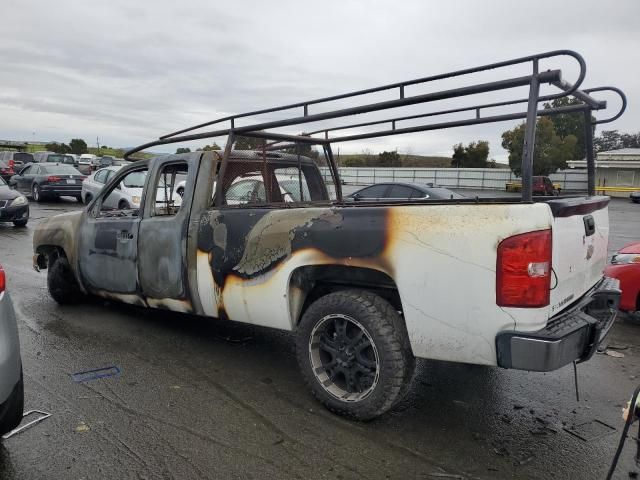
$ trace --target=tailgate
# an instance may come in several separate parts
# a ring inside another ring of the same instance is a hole
[[[608,206],[610,197],[602,196],[585,198],[572,198],[551,200],[547,202],[551,208],[553,215],[553,247],[552,262],[553,272],[551,281],[550,316],[557,314],[577,300],[600,280],[606,263],[609,231]]]

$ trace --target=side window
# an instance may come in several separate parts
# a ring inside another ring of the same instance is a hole
[[[414,199],[425,198],[429,198],[430,196],[426,193],[420,190],[414,188],[413,190],[412,188],[412,193],[410,198]]]
[[[359,198],[370,199],[383,198],[384,194],[388,187],[388,185],[382,184],[378,184],[380,185],[375,185],[365,189],[359,192]]]
[[[157,179],[153,189],[154,206],[152,216],[172,216],[177,214],[181,207],[182,203],[182,195],[178,194],[179,185],[185,186],[188,173],[188,164],[185,162],[166,164],[162,169]]]
[[[140,215],[140,205],[145,181],[148,169],[146,167],[130,171],[123,175],[119,175],[117,181],[105,192],[100,196],[98,217],[120,217],[129,216],[136,217]],[[106,182],[109,171],[105,170],[103,174]],[[114,176],[118,172],[113,172]]]
[[[388,198],[399,199],[407,199],[411,198],[412,194],[414,193],[415,189],[407,186],[401,185],[393,185],[390,190],[390,191],[387,195]]]
[[[43,170],[42,174],[43,173],[48,173],[39,167],[41,166],[35,165],[33,167],[32,165],[30,172],[29,170],[29,174],[37,175],[37,174],[41,173],[41,170]]]
[[[108,171],[106,170],[101,170],[95,174],[94,179],[96,182],[104,184],[105,182],[106,184],[106,178]]]
[[[20,172],[20,175],[25,175],[30,174],[33,169],[33,166],[29,166],[25,168]]]
[[[287,167],[283,168],[274,168],[275,179],[279,186],[283,201],[288,203],[291,202],[308,202],[313,200],[310,191],[308,182],[303,170],[301,170],[297,167]]]

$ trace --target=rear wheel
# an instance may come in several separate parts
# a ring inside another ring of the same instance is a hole
[[[125,200],[120,200],[120,202],[118,204],[118,209],[121,210],[125,210],[130,208],[129,203]]]
[[[74,275],[67,259],[61,252],[53,252],[49,257],[49,261],[47,279],[47,284],[50,295],[58,304],[67,304],[76,303],[82,295]]]
[[[386,301],[377,295],[362,290],[347,290],[328,294],[315,301],[304,314],[299,326],[296,343],[298,361],[304,377],[314,396],[331,411],[361,420],[367,420],[380,416],[401,400],[411,380],[415,364],[404,323],[397,311]]]
[[[34,184],[32,188],[32,197],[34,201],[39,202],[42,200],[42,195],[41,190],[38,184]]]

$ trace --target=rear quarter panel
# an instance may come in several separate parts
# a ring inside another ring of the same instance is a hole
[[[204,314],[283,329],[294,329],[297,320],[292,312],[289,290],[291,276],[297,268],[310,265],[340,265],[376,269],[390,276],[398,287],[413,352],[419,357],[489,365],[496,365],[495,336],[501,330],[515,328],[518,321],[530,326],[545,326],[549,309],[507,309],[496,306],[495,288],[496,250],[501,239],[525,232],[550,228],[552,219],[549,207],[545,204],[439,205],[412,205],[309,208],[275,210],[243,209],[209,210],[199,220],[197,259],[197,285]]]

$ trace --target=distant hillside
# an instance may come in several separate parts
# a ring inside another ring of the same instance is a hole
[[[436,168],[451,167],[451,157],[414,155],[406,155],[400,154],[401,166],[415,168]],[[364,167],[369,166],[375,166],[378,158],[378,154],[342,154],[335,157],[340,166]]]

